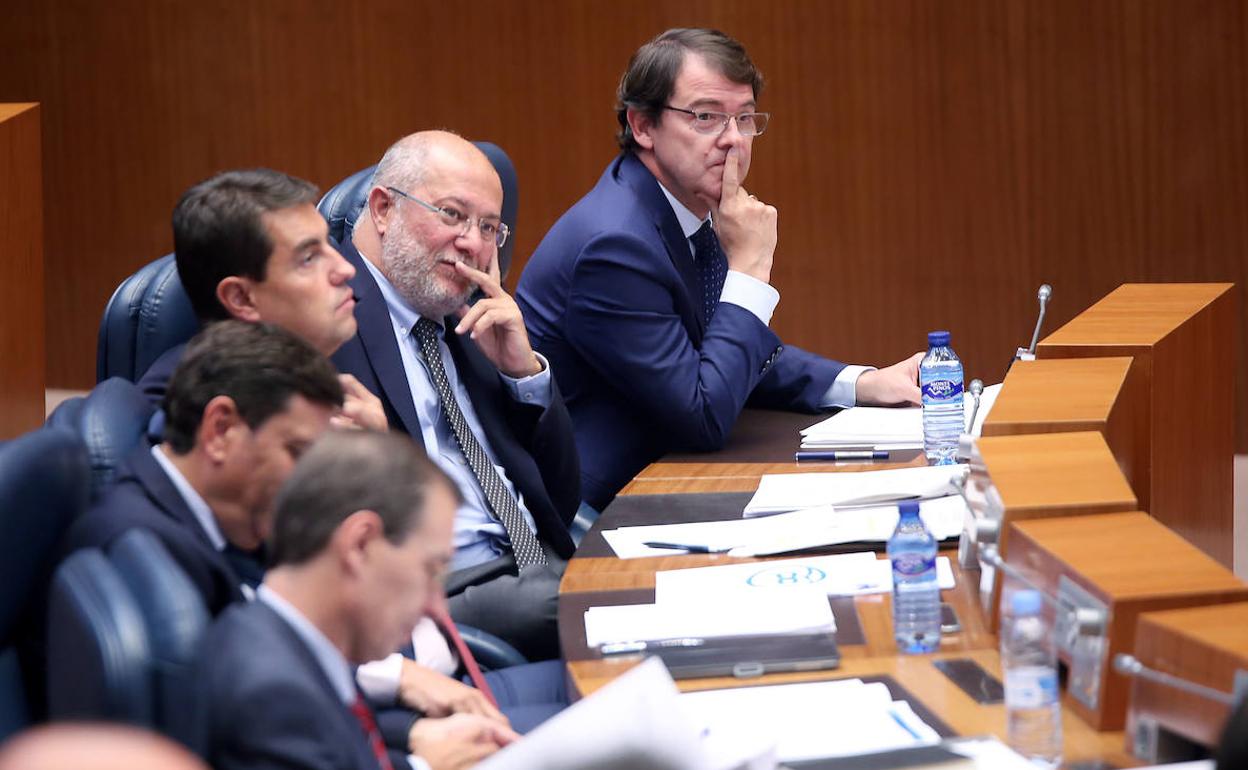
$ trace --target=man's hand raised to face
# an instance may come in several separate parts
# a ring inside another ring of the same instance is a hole
[[[727,260],[729,269],[744,273],[769,284],[774,251],[777,243],[777,223],[778,213],[775,207],[763,203],[748,193],[740,184],[739,152],[734,146],[727,154],[723,171],[720,201],[706,200],[711,209],[714,226]]]
[[[488,273],[475,269],[462,262],[456,262],[455,268],[461,276],[479,286],[485,296],[472,306],[465,305],[458,310],[460,320],[455,329],[456,334],[469,334],[483,353],[503,374],[517,379],[539,373],[543,369],[530,344],[521,313],[515,300],[502,289],[499,274],[497,250],[490,262]]]

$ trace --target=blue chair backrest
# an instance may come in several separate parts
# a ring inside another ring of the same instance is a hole
[[[198,745],[199,731],[195,720],[193,666],[199,655],[203,636],[211,621],[207,608],[191,581],[157,538],[147,530],[135,529],[122,536],[108,548],[108,554],[116,570],[135,598],[144,619],[151,653],[155,727],[163,733],[181,740],[188,745]]]
[[[97,385],[88,395],[66,400],[48,417],[47,426],[64,428],[76,432],[87,449],[91,468],[91,499],[97,499],[103,490],[116,479],[118,465],[142,442],[155,408],[133,383],[120,377],[111,377]]]
[[[97,549],[83,549],[69,556],[57,570],[52,583],[48,605],[48,693],[49,717],[55,720],[95,720],[123,722],[146,727],[153,726],[153,702],[150,669],[150,650],[144,619],[137,602],[109,560]]]
[[[179,278],[173,254],[169,254],[144,266],[121,283],[106,305],[98,334],[97,353],[97,383],[112,377],[120,377],[133,381],[137,380],[161,354],[173,347],[190,339],[199,328],[199,323]]]
[[[330,234],[338,243],[349,237],[366,203],[375,164],[353,174],[340,182],[325,193],[318,205],[318,209],[329,224]],[[489,158],[500,178],[504,194],[501,216],[513,233],[499,254],[500,274],[505,278],[509,268],[514,247],[514,233],[517,225],[518,203],[518,177],[513,163],[501,148],[491,142],[473,142]]]
[[[0,741],[42,713],[44,676],[41,645],[53,553],[68,524],[86,508],[90,474],[87,453],[78,437],[69,431],[45,427],[0,445]]]

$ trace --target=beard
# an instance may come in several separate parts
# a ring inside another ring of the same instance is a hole
[[[410,232],[405,222],[400,219],[381,242],[382,271],[406,302],[423,317],[438,320],[452,313],[465,303],[475,288],[470,282],[463,290],[456,290],[450,282],[440,280],[434,271],[443,258],[456,262],[464,261],[449,247],[444,254],[434,253]]]

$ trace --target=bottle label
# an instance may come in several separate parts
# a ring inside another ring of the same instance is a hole
[[[892,559],[892,569],[897,573],[908,576],[914,576],[921,575],[935,569],[935,557],[926,557],[922,554],[900,554]]]
[[[936,379],[923,384],[921,389],[923,398],[945,400],[955,398],[961,396],[963,392],[963,384],[959,381],[940,379]]]
[[[1006,670],[1005,675],[1005,696],[1007,707],[1025,709],[1049,707],[1058,701],[1058,686],[1056,674],[1053,668],[1044,666],[1025,666]]]

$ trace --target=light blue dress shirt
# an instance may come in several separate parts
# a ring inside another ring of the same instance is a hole
[[[374,264],[366,258],[364,263],[376,282],[386,303],[415,407],[421,423],[421,437],[427,453],[458,485],[465,503],[457,510],[454,527],[455,554],[450,568],[460,569],[486,562],[511,551],[503,525],[491,514],[483,492],[459,446],[448,420],[444,418],[436,388],[411,330],[421,316],[404,299]],[[483,448],[507,489],[517,500],[527,525],[536,533],[535,523],[523,499],[500,465],[463,384],[459,379],[453,359],[444,341],[439,337],[438,343],[447,377],[468,426]],[[543,369],[537,374],[520,379],[499,375],[511,396],[521,402],[547,408],[553,398],[549,363],[538,353]],[[443,319],[431,319],[441,325]]]

